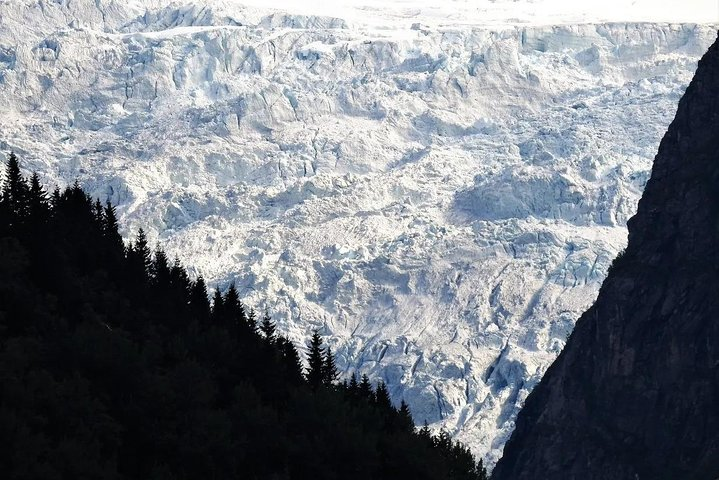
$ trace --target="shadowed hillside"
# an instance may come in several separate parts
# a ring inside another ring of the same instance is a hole
[[[170,261],[161,249],[151,251],[142,230],[127,248],[118,233],[114,207],[94,202],[78,185],[46,195],[36,175],[29,182],[21,176],[17,159],[11,155],[0,198],[0,439],[0,470],[4,479],[389,479],[483,479],[487,476],[465,447],[452,441],[445,432],[433,437],[426,428],[416,433],[407,405],[392,406],[385,384],[373,388],[367,377],[338,384],[334,356],[316,333],[307,348],[308,369],[304,372],[295,346],[275,332],[275,325],[267,315],[260,319],[243,305],[233,285],[223,294],[216,292],[211,305],[203,278],[191,279],[179,261]]]
[[[594,305],[580,319],[566,347],[529,398],[519,416],[516,428],[492,477],[496,480],[546,479],[581,480],[656,479],[711,480],[719,477],[719,214],[719,43],[715,43],[701,60],[695,76],[680,103],[675,118],[662,141],[636,216],[629,221],[629,242],[625,253],[616,259]]]

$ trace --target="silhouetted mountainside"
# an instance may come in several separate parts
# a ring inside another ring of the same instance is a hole
[[[316,332],[308,348],[308,370],[304,372],[294,345],[276,333],[273,323],[267,314],[260,320],[242,304],[234,287],[215,295],[211,305],[203,278],[191,280],[179,261],[171,262],[160,248],[151,253],[142,230],[127,248],[118,233],[114,207],[94,202],[78,185],[46,196],[36,175],[28,182],[21,176],[17,158],[11,156],[0,196],[0,478],[6,479],[347,479],[486,479],[486,473],[465,447],[452,441],[445,432],[433,437],[426,428],[416,432],[407,406],[393,407],[385,384],[372,388],[367,377],[339,384],[333,355]]]
[[[708,480],[719,478],[719,44],[715,43],[701,60],[695,76],[681,100],[675,118],[662,141],[636,216],[629,221],[629,242],[625,253],[616,259],[594,305],[580,319],[566,347],[528,399],[517,421],[516,429],[492,478],[496,480],[546,479],[581,480],[661,479]]]

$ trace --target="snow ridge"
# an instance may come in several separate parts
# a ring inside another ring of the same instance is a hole
[[[711,25],[647,23],[590,23],[547,26],[442,24],[429,26],[415,19],[392,30],[358,25],[356,18],[284,12],[220,1],[188,4],[158,0],[0,1],[0,150],[14,150],[50,183],[63,185],[78,179],[97,196],[117,202],[127,236],[141,225],[216,286],[235,281],[248,304],[271,310],[283,331],[300,344],[317,327],[334,348],[340,369],[386,380],[394,399],[409,403],[416,420],[447,429],[492,464],[498,459],[523,400],[564,345],[578,315],[593,301],[612,259],[626,244],[626,220],[635,212],[657,146],[699,58],[717,33]]]

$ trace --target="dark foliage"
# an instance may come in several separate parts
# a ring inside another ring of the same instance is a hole
[[[259,328],[267,340],[270,344],[276,340],[276,327],[272,321],[270,317],[269,313],[266,309]],[[250,311],[250,317],[254,319],[254,312]]]
[[[233,479],[486,479],[466,448],[451,441],[446,434],[415,433],[407,405],[395,410],[383,383],[374,392],[367,377],[337,386],[337,371],[331,350],[323,348],[320,334],[315,334],[310,345],[308,374],[303,376],[299,354],[291,342],[278,334],[268,314],[257,327],[254,313],[247,313],[234,285],[223,294],[217,290],[211,306],[203,277],[192,281],[178,261],[170,262],[161,248],[152,252],[142,229],[127,248],[118,233],[114,207],[94,202],[77,184],[48,197],[36,176],[29,182],[22,177],[16,157],[11,156],[0,195],[0,439],[0,471],[5,479]]]
[[[307,381],[314,391],[324,384],[324,377],[325,363],[322,345],[322,340],[319,333],[316,329],[313,333],[308,346],[308,352],[307,356],[308,362],[308,367],[306,375]]]

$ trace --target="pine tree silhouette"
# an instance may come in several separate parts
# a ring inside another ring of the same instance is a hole
[[[108,200],[105,205],[104,210],[102,231],[104,236],[108,241],[110,248],[117,251],[123,250],[124,246],[122,239],[118,231],[119,230],[119,226],[114,206]]]
[[[101,203],[100,203],[99,199],[96,199],[93,205],[93,214],[96,224],[101,228],[104,223],[104,210]],[[31,191],[32,189],[32,179],[31,181]]]
[[[359,397],[364,400],[372,402],[375,400],[374,394],[369,378],[366,374],[363,374],[358,388]]]
[[[386,385],[383,381],[380,381],[377,386],[375,393],[375,401],[378,407],[383,411],[388,411],[392,409],[392,405],[390,397],[389,392]]]
[[[33,218],[33,222],[45,222],[49,218],[50,212],[50,203],[46,193],[40,182],[37,174],[33,173],[30,183],[29,194],[29,213]]]
[[[414,423],[409,407],[405,401],[401,399],[400,407],[398,411],[398,426],[401,430],[405,431],[410,432],[414,431]]]
[[[356,372],[353,372],[348,383],[347,387],[347,391],[349,396],[354,399],[358,397],[359,393],[359,384],[357,378]]]
[[[266,308],[259,328],[264,335],[267,340],[271,342],[274,342],[276,338],[276,327],[270,318],[269,313]]]
[[[211,313],[210,317],[213,324],[217,326],[225,325],[224,300],[221,291],[217,287],[214,293],[213,298]]]
[[[130,278],[141,281],[143,285],[150,274],[152,266],[152,259],[146,236],[144,230],[140,228],[135,239],[135,242],[130,244],[127,249],[128,266],[130,273]],[[143,288],[140,284],[135,288]]]
[[[306,376],[308,384],[314,389],[318,389],[323,383],[325,363],[322,346],[322,339],[317,330],[314,330],[308,346],[308,368]]]
[[[280,350],[286,370],[285,372],[287,383],[296,385],[304,383],[304,378],[301,373],[303,370],[302,364],[297,350],[291,341],[283,337],[278,337],[276,344]]]
[[[208,299],[208,294],[206,284],[203,277],[200,275],[192,284],[189,296],[189,301],[193,316],[199,323],[203,325],[207,323],[210,315],[210,305]]]
[[[234,283],[231,283],[224,296],[224,304],[228,310],[232,311],[236,311],[240,309],[240,301],[239,296]]]
[[[152,283],[159,288],[167,288],[170,282],[170,268],[167,256],[162,248],[158,246],[155,251],[154,258],[151,262],[149,269],[149,272]]]
[[[249,312],[247,312],[246,317],[249,328],[252,332],[256,332],[260,331],[258,325],[256,315],[254,308],[250,308]]]
[[[61,192],[58,186],[53,191],[50,198],[50,204],[52,208],[56,210],[61,200]]]
[[[418,434],[421,438],[430,443],[432,442],[432,435],[428,425],[428,423],[425,419],[423,426],[419,431]]]
[[[250,333],[254,333],[253,329],[249,326],[243,305],[240,300],[239,295],[233,281],[223,297],[223,306],[224,320],[229,327],[231,328],[235,335],[242,336],[248,335]]]
[[[191,282],[187,273],[180,261],[179,258],[175,257],[170,271],[169,279],[176,297],[186,299],[190,293]]]
[[[149,248],[147,238],[144,230],[140,228],[137,234],[134,245],[134,249],[135,253],[141,261],[143,270],[147,274],[149,274],[151,266],[151,252]]]
[[[323,361],[322,370],[322,384],[326,386],[330,386],[334,384],[339,377],[339,373],[337,369],[335,360],[334,356],[330,347],[328,346],[325,350]]]
[[[1,195],[11,223],[20,222],[30,214],[29,195],[30,189],[20,170],[19,162],[14,153],[11,153],[8,160],[6,170],[6,175]]]

